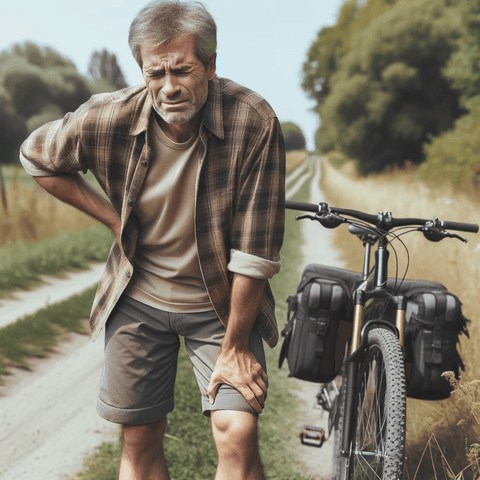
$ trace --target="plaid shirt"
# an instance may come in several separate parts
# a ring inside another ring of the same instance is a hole
[[[253,92],[229,80],[216,77],[209,84],[209,94],[205,105],[199,134],[202,143],[198,160],[200,168],[196,183],[195,235],[201,270],[210,300],[221,321],[225,323],[229,312],[232,275],[227,269],[231,248],[277,263],[284,233],[285,158],[283,137],[277,117],[266,101]],[[148,170],[151,150],[148,139],[148,126],[153,112],[151,100],[144,85],[108,94],[96,95],[74,112],[35,131],[22,145],[20,153],[36,167],[57,174],[91,170],[122,219],[122,249],[114,242],[92,307],[90,326],[95,340],[133,274],[138,227],[137,219],[131,213]],[[278,342],[278,331],[274,313],[274,301],[271,288],[267,285],[255,326],[271,348]]]

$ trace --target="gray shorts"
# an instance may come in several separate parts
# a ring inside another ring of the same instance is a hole
[[[143,424],[152,422],[166,415],[174,409],[174,388],[177,366],[177,358],[180,345],[179,335],[185,338],[185,344],[200,389],[203,414],[209,416],[211,410],[232,410],[245,411],[256,415],[255,411],[238,391],[223,383],[219,388],[214,404],[209,403],[207,390],[226,329],[213,311],[183,314],[166,312],[146,305],[126,296],[122,296],[108,320],[105,333],[105,356],[97,405],[97,411],[100,416],[109,421],[122,424]],[[250,339],[250,349],[266,373],[266,363],[261,336],[253,329]]]

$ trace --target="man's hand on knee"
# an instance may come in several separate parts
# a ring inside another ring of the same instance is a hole
[[[213,404],[220,384],[227,384],[238,390],[257,413],[261,413],[264,407],[267,394],[268,382],[268,377],[250,350],[236,347],[221,352],[218,358],[213,372],[208,390],[209,399],[211,404]]]

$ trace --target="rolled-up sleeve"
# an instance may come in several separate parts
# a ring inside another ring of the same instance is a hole
[[[281,264],[280,261],[272,261],[238,251],[239,250],[231,249],[231,258],[227,267],[229,271],[258,279],[269,279],[279,272]]]
[[[49,170],[45,168],[40,168],[36,165],[24,157],[22,153],[20,153],[19,158],[21,164],[25,170],[28,174],[34,177],[39,176],[53,176],[58,175],[55,171]]]
[[[261,270],[268,265],[266,279],[272,272],[274,268],[278,270],[280,263],[280,250],[283,242],[285,215],[285,152],[283,135],[277,117],[272,117],[264,126],[249,149],[247,157],[243,163],[239,186],[231,237],[232,241],[232,251],[239,251],[231,259],[230,270],[237,268],[247,258],[239,253],[256,257],[265,260],[262,264]]]
[[[20,160],[26,171],[32,175],[37,176],[50,176],[65,173],[75,173],[81,171],[86,172],[87,168],[81,153],[81,144],[79,132],[79,126],[83,117],[82,112],[82,106],[74,113],[67,113],[64,118],[46,124],[33,132],[29,136],[20,147]]]

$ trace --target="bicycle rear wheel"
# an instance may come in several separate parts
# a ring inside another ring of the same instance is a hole
[[[395,335],[387,329],[375,328],[368,333],[368,349],[359,369],[357,392],[354,411],[355,427],[348,458],[345,479],[366,480],[403,480],[406,418],[406,391],[405,370],[401,348]]]

